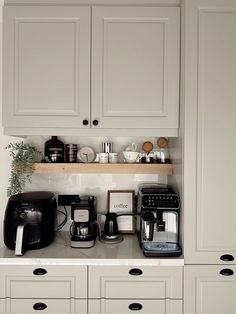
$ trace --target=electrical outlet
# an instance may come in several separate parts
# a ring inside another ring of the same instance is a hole
[[[73,201],[77,198],[79,198],[79,195],[78,194],[74,194],[72,195],[68,194],[66,195],[58,195],[58,206],[70,206]]]

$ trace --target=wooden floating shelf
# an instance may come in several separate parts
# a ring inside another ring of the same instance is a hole
[[[132,164],[120,163],[112,164],[106,163],[108,164],[92,163],[35,163],[35,168],[34,173],[103,173],[126,174],[130,173],[135,174],[164,174],[168,175],[172,174],[173,170],[172,164],[140,164],[136,163]]]

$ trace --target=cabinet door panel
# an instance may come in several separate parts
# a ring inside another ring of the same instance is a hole
[[[199,0],[186,2],[186,78],[186,89],[188,106],[186,106],[186,133],[185,170],[186,174],[185,187],[185,209],[192,212],[185,217],[185,258],[187,263],[225,263],[219,258],[224,254],[232,254],[235,258],[227,263],[236,263],[236,230],[235,226],[236,216],[235,203],[236,179],[236,148],[234,144],[236,131],[235,119],[236,115],[236,74],[236,65],[235,61],[236,49],[236,39],[235,35],[236,23],[236,2],[231,0],[223,1],[205,1]]]
[[[3,96],[3,122],[6,127],[65,127],[69,128],[78,127],[83,127],[82,120],[90,116],[90,79],[89,75],[90,69],[90,8],[66,7],[36,7],[25,6],[21,7],[4,7],[4,52],[3,73],[4,77]]]
[[[179,8],[132,8],[128,7],[122,8],[102,7],[104,8],[93,8],[93,25],[92,40],[93,44],[92,59],[92,115],[94,119],[99,119],[99,125],[95,127],[108,128],[178,128],[178,123],[179,87],[178,83],[179,71],[179,40],[180,36],[179,21]]]
[[[72,300],[54,299],[5,299],[4,311],[0,314],[34,314],[39,311],[46,314],[87,314],[87,300],[78,300],[70,299]]]
[[[191,266],[189,265],[185,267],[184,296],[184,313],[187,314],[220,314],[225,313],[230,314],[234,314],[236,310],[236,279],[235,275],[236,271],[236,267],[234,266],[227,267],[210,265],[204,266]],[[232,275],[225,276],[220,273],[221,271],[224,275],[224,271],[228,274],[227,268],[231,270],[235,273]]]
[[[137,311],[143,314],[182,314],[182,300],[168,300],[170,299],[162,300],[144,300],[140,299],[136,300],[107,300],[101,299],[103,300],[89,300],[89,314],[129,314]]]
[[[89,298],[99,298],[128,299],[132,298],[149,299],[182,298],[182,267],[168,267],[163,266],[159,267],[145,266],[136,267],[120,266],[91,266],[89,269],[89,280],[88,284],[89,288]],[[141,275],[132,275],[132,270],[133,268],[141,270]]]
[[[16,267],[12,265],[6,266],[1,265],[0,280],[1,283],[0,288],[0,297],[17,298],[61,298],[68,299],[73,297],[76,298],[87,298],[87,266],[69,266],[56,265],[52,266],[46,265],[34,266],[30,265],[26,266],[20,265]],[[43,268],[47,272],[43,275],[35,275],[35,269],[39,268]]]

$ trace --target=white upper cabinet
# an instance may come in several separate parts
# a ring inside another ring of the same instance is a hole
[[[162,135],[177,135],[179,110],[179,71],[180,9],[176,7],[132,7],[48,6],[12,6],[4,7],[4,24],[3,103],[3,123],[5,134],[20,135],[37,134],[74,135],[83,134],[98,135],[100,130],[117,130],[117,136],[122,129],[134,131],[125,135],[135,135],[145,130],[155,136],[155,130],[167,130]]]
[[[180,16],[179,8],[117,7],[97,7],[93,9],[92,56],[92,117],[99,120],[99,126],[107,128],[178,128],[179,88],[179,42],[180,28],[179,24]]]
[[[3,125],[8,128],[16,127],[23,128],[74,128],[83,126],[82,120],[89,118],[90,112],[90,7],[43,7],[15,6],[4,8],[4,39],[3,46],[4,50],[3,79],[4,84],[3,95]]]
[[[235,143],[236,127],[236,45],[236,0],[191,0],[186,2],[185,33],[185,155],[184,169],[185,173],[184,187],[185,191],[184,209],[186,214],[184,223],[185,233],[185,257],[186,263],[203,263],[207,264],[236,263],[236,230],[235,226],[236,216],[235,194],[236,190],[236,147]]]

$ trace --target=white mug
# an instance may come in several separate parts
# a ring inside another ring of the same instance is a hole
[[[99,163],[108,163],[108,155],[110,154],[106,153],[99,153]]]
[[[109,153],[109,163],[117,163],[118,161],[118,153]]]

